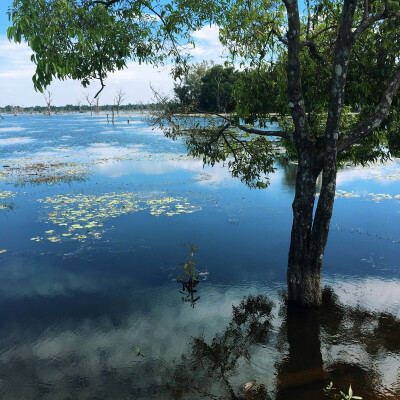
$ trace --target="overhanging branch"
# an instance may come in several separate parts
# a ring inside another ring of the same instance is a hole
[[[260,136],[271,137],[281,137],[286,139],[292,142],[294,141],[292,132],[272,130],[267,130],[256,128],[251,128],[241,124],[236,123],[233,119],[227,116],[222,114],[197,110],[199,113],[212,116],[216,116],[228,122],[229,122],[230,126],[237,128],[244,132]]]
[[[293,142],[293,134],[290,132],[283,131],[265,130],[254,128],[250,128],[240,124],[231,124],[233,125],[239,129],[247,133],[254,134],[260,136],[272,136],[281,137]]]

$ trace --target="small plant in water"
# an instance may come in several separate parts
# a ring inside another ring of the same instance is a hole
[[[193,266],[198,265],[193,261],[194,253],[198,252],[199,248],[190,242],[186,242],[181,244],[189,249],[189,258],[187,262],[179,264],[180,267],[183,267],[183,273],[177,278],[177,282],[182,284],[182,290],[179,292],[185,295],[185,297],[182,297],[182,301],[186,302],[190,302],[193,308],[195,304],[200,298],[199,296],[195,297],[195,293],[198,291],[194,288],[199,284],[199,274]]]
[[[339,393],[335,392],[336,390],[337,389],[333,387],[333,382],[329,382],[331,383],[325,387],[324,390],[325,394],[329,397],[334,399],[345,400],[349,400],[353,399],[358,400],[362,400],[362,397],[358,396],[354,396],[352,388],[350,383],[350,385],[347,394],[342,391],[339,391]]]
[[[145,357],[143,353],[142,354],[142,349],[140,347],[136,346],[135,345],[135,349],[136,355],[137,357],[142,356],[140,357]]]

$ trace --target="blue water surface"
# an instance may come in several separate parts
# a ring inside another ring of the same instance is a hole
[[[0,224],[0,393],[3,399],[72,399],[179,398],[165,389],[167,371],[185,354],[192,339],[199,336],[210,339],[227,325],[234,305],[250,294],[265,294],[276,302],[274,334],[278,338],[283,318],[279,312],[280,294],[285,288],[286,268],[292,218],[291,209],[294,193],[295,165],[277,167],[266,190],[251,190],[230,176],[226,166],[203,167],[202,161],[188,157],[184,142],[166,139],[161,132],[150,128],[141,114],[120,114],[115,124],[107,123],[106,114],[83,114],[65,115],[7,115],[0,123]],[[323,284],[332,287],[340,301],[351,307],[361,307],[371,313],[389,312],[400,318],[400,163],[396,160],[385,165],[375,165],[368,168],[346,168],[338,173],[338,191],[323,268]],[[330,366],[341,362],[357,366],[361,371],[380,370],[377,398],[399,390],[400,363],[397,351],[387,349],[379,362],[358,344],[349,345],[343,338],[343,343],[318,344],[324,378],[329,379]],[[253,379],[267,386],[271,397],[291,398],[281,387],[279,362],[290,358],[290,347],[265,346],[257,349],[252,364],[243,360],[229,379],[235,391],[242,384]],[[180,286],[176,280],[189,256],[185,242],[193,243],[200,248],[194,256],[200,276],[196,306],[181,300]],[[186,390],[178,395],[184,398],[207,398],[204,393],[195,395]],[[216,396],[226,396],[225,389],[212,386]]]

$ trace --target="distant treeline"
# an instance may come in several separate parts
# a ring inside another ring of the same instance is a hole
[[[94,105],[91,107],[87,105],[76,105],[68,104],[64,106],[51,106],[51,112],[54,113],[79,112],[93,112],[93,113],[105,111],[111,111],[113,107],[116,113],[118,107],[114,105],[104,105],[98,106]],[[39,106],[25,107],[8,105],[4,107],[0,107],[0,113],[9,113],[13,114],[22,113],[48,113],[48,110],[47,106]],[[119,112],[140,111],[148,110],[152,110],[157,108],[157,104],[129,104],[125,105],[119,105]]]

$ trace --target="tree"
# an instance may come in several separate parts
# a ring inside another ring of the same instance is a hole
[[[298,160],[287,278],[289,300],[307,306],[321,305],[321,269],[334,204],[337,168],[343,162],[363,163],[398,155],[400,146],[399,117],[400,104],[397,92],[400,85],[400,66],[398,57],[400,49],[399,31],[396,27],[400,19],[400,4],[387,2],[361,3],[353,0],[318,2],[311,6],[307,4],[306,17],[301,18],[297,1],[250,2],[239,0],[220,19],[221,28],[220,36],[232,55],[247,60],[247,67],[235,86],[236,113],[229,116],[220,115],[220,122],[201,123],[185,118],[182,123],[187,129],[182,130],[177,119],[170,119],[171,113],[183,113],[166,100],[158,98],[165,105],[155,121],[163,126],[169,136],[174,137],[184,132],[186,143],[192,155],[202,156],[205,163],[212,164],[229,159],[228,165],[234,175],[253,187],[265,187],[268,182],[264,176],[273,170],[273,147],[266,137],[280,137],[287,150],[287,158]],[[316,208],[317,179],[321,175],[322,183]],[[270,129],[273,122],[279,123],[280,130]]]
[[[301,19],[297,1],[284,0],[283,4],[271,3],[267,10],[259,3],[242,3],[243,7],[233,9],[224,22],[223,39],[230,49],[249,59],[252,65],[260,64],[267,48],[278,53],[278,63],[283,65],[287,78],[277,77],[281,95],[276,101],[281,101],[285,92],[286,101],[282,101],[280,133],[257,129],[249,131],[257,135],[281,136],[295,151],[298,163],[295,197],[293,204],[293,221],[289,254],[287,279],[289,300],[309,306],[321,304],[321,267],[327,241],[335,194],[337,168],[338,162],[346,160],[361,162],[373,160],[378,153],[384,158],[397,153],[397,148],[385,146],[393,132],[382,129],[397,120],[398,101],[395,97],[400,84],[399,44],[397,28],[400,14],[400,3],[344,0],[343,4],[337,1],[319,2],[312,6],[307,2],[306,17]],[[393,48],[387,49],[384,66],[369,49],[368,60],[363,53],[363,47],[380,49],[386,43],[393,43]],[[317,178],[322,173],[322,184],[315,213],[314,208]],[[362,111],[355,116],[348,115],[348,107],[354,106],[356,98]],[[272,120],[261,111],[255,113],[254,121]],[[382,74],[381,68],[385,71],[375,93],[369,92],[368,86],[378,86],[377,77]],[[286,113],[291,116],[290,124],[284,117]],[[255,24],[246,23],[250,19],[257,20]],[[287,21],[283,19],[283,10],[287,13]],[[362,151],[356,148],[360,143]],[[361,52],[362,58],[357,57]]]
[[[51,115],[51,104],[53,100],[52,95],[52,94],[48,89],[45,94],[44,92],[43,95],[43,96],[45,100],[47,108],[47,114],[50,115]]]
[[[233,87],[238,78],[239,74],[233,67],[224,68],[220,65],[210,66],[206,61],[199,64],[194,64],[188,68],[180,84],[175,84],[174,89],[175,94],[181,105],[196,107],[199,111],[220,112],[232,112],[235,107],[235,102],[233,96]]]
[[[95,101],[95,98],[91,99],[90,95],[88,94],[90,93],[83,93],[85,99],[88,104],[88,105],[90,108],[91,115],[92,115],[92,111],[93,105]]]
[[[114,103],[117,109],[117,113],[119,116],[119,110],[120,106],[125,99],[126,101],[126,94],[120,87],[119,89],[114,100]]]
[[[239,73],[232,68],[234,67],[224,68],[220,65],[216,65],[207,72],[202,79],[202,82],[199,100],[200,109],[207,111],[222,112],[232,112],[236,106],[232,95],[233,85],[237,81]]]
[[[175,95],[179,100],[180,104],[186,106],[198,104],[200,99],[202,83],[202,79],[206,74],[212,66],[208,62],[204,61],[200,63],[191,64],[187,69],[184,74],[179,83],[174,85],[174,89]]]
[[[400,85],[400,32],[398,25],[400,18],[400,3],[392,0],[318,0],[312,3],[306,0],[304,13],[300,13],[297,0],[234,0],[228,2],[177,0],[173,3],[151,4],[147,2],[114,0],[50,1],[15,0],[11,13],[12,25],[8,30],[8,37],[18,42],[25,38],[35,52],[31,59],[38,65],[33,79],[36,89],[41,90],[55,77],[80,79],[85,86],[93,77],[99,79],[102,86],[107,72],[123,68],[128,58],[157,63],[169,55],[181,62],[176,43],[179,38],[189,39],[190,31],[206,23],[214,22],[220,25],[220,37],[234,59],[238,57],[247,69],[235,86],[236,114],[207,120],[208,124],[190,123],[190,117],[182,120],[190,125],[183,130],[172,116],[180,108],[159,96],[159,100],[164,106],[155,119],[170,137],[183,136],[191,155],[203,157],[204,162],[212,164],[227,160],[231,172],[252,187],[265,187],[269,183],[266,174],[273,172],[275,153],[268,136],[279,137],[288,149],[288,158],[296,157],[298,163],[287,279],[289,300],[307,306],[321,305],[321,269],[333,209],[338,163],[347,161],[364,163],[379,158],[384,159],[400,153],[400,105],[397,93]],[[322,173],[322,184],[315,212],[316,180]],[[181,75],[185,68],[178,66],[174,71],[174,77]],[[279,123],[280,131],[270,128],[272,122]],[[149,18],[149,11],[158,17]],[[351,110],[360,111],[352,115]]]

